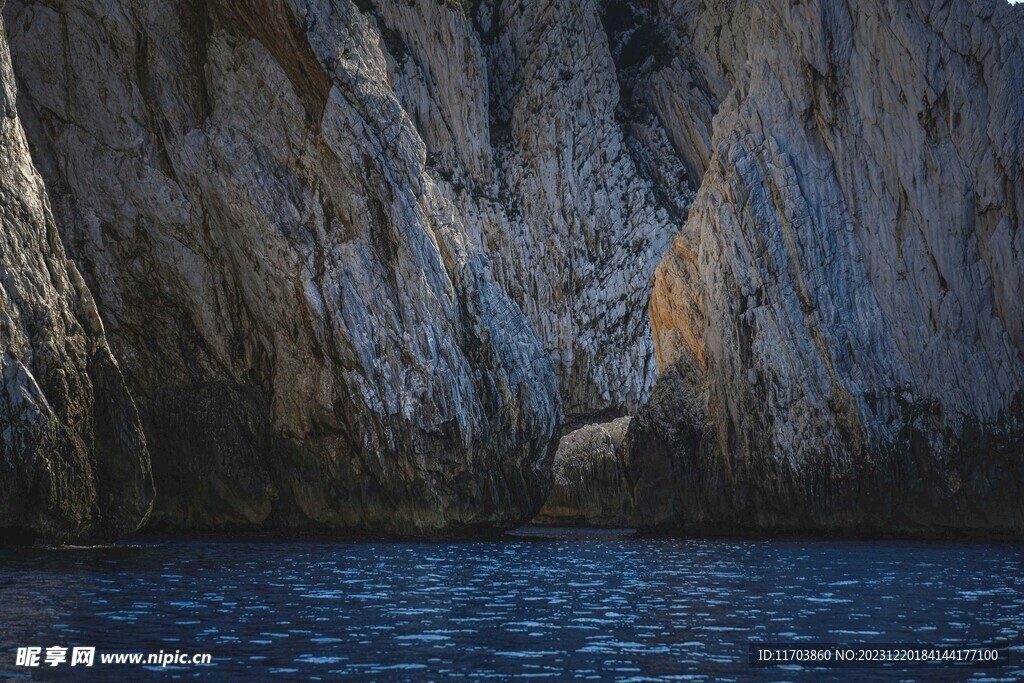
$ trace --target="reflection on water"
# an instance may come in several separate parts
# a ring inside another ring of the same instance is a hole
[[[213,667],[171,667],[161,678],[262,678],[329,680],[343,675],[371,679],[506,678],[516,676],[634,680],[863,679],[887,675],[879,670],[752,669],[747,665],[748,643],[795,640],[845,643],[1021,643],[1024,626],[1024,552],[1015,545],[911,542],[745,541],[642,539],[625,532],[532,529],[504,539],[445,543],[153,539],[100,550],[0,550],[0,674],[77,674],[68,668],[44,671],[13,667],[17,645],[96,645],[100,652],[212,652]],[[956,673],[957,678],[1017,680],[1024,669],[1014,666]],[[139,668],[96,665],[90,677],[130,680]],[[913,669],[892,679],[913,679],[950,671]]]

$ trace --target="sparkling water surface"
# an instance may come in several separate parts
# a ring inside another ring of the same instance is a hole
[[[1024,546],[955,542],[646,539],[624,531],[527,529],[501,539],[453,542],[217,540],[156,539],[130,540],[111,548],[0,550],[0,675],[42,679],[113,680],[200,678],[215,680],[335,680],[344,676],[372,680],[402,680],[542,678],[552,680],[1024,680],[1023,650],[1013,650],[1009,666],[985,669],[916,668],[900,671],[851,669],[752,668],[748,662],[750,642],[916,643],[969,645],[1024,642]],[[28,645],[96,646],[99,652],[209,652],[212,666],[150,667],[97,665],[82,678],[80,669],[16,668],[14,649]]]

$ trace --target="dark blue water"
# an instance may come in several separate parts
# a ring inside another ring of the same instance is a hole
[[[531,530],[503,540],[439,543],[398,542],[159,540],[133,541],[108,549],[0,551],[0,674],[81,679],[82,668],[16,668],[16,646],[96,646],[99,652],[209,652],[213,665],[151,668],[95,664],[84,679],[175,678],[317,680],[358,677],[370,680],[505,679],[512,677],[611,680],[874,680],[888,675],[900,680],[1017,680],[1024,677],[1024,665],[985,669],[916,668],[899,673],[875,669],[752,668],[747,643],[796,640],[841,643],[1021,644],[1024,640],[1024,547],[1002,544],[902,542],[744,541],[639,539],[626,532]]]

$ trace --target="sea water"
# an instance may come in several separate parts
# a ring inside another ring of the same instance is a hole
[[[110,548],[0,550],[0,675],[40,679],[115,680],[200,678],[214,680],[335,680],[341,677],[374,680],[507,680],[512,677],[554,680],[1013,680],[1024,678],[1020,646],[1024,639],[1024,549],[1020,545],[955,542],[664,539],[638,537],[629,531],[527,529],[498,539],[438,542],[241,539],[131,539]],[[751,643],[998,645],[1009,664],[988,668],[925,665],[892,669],[842,669],[805,666],[755,667],[750,664]],[[17,647],[96,647],[95,666],[16,666]],[[99,653],[209,653],[210,665],[101,665]]]

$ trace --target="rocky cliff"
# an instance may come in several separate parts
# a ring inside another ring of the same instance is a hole
[[[628,446],[627,435],[631,418],[620,418],[608,423],[587,425],[562,436],[553,463],[553,486],[550,494],[539,514],[532,522],[537,525],[558,526],[630,527],[634,524],[633,513],[633,491],[627,477]]]
[[[149,458],[135,405],[127,391],[118,366],[111,355],[93,299],[76,268],[66,256],[52,216],[43,184],[33,165],[15,107],[16,92],[6,40],[0,39],[0,302],[0,542],[61,541],[80,538],[108,538],[137,529],[149,514],[153,493]]]
[[[5,12],[20,90],[17,106],[64,243],[86,283],[74,289],[97,349],[102,326],[142,418],[158,492],[153,524],[169,529],[306,528],[423,533],[512,526],[531,518],[545,499],[559,424],[600,422],[642,409],[629,428],[636,500],[644,526],[679,530],[884,530],[908,532],[973,529],[1020,534],[1024,397],[1021,233],[1022,11],[1000,0],[847,2],[763,0],[410,0],[212,0],[190,4],[153,0],[9,0]],[[19,483],[1,501],[26,495]]]
[[[1019,535],[1024,529],[1024,229],[1024,180],[1020,131],[1024,128],[1024,13],[1000,0],[960,2],[765,2],[676,3],[669,11],[680,20],[679,38],[691,52],[694,77],[710,85],[728,81],[730,89],[704,88],[721,101],[707,154],[707,170],[686,224],[657,272],[651,311],[660,378],[651,403],[631,424],[639,510],[646,527],[698,531],[870,531],[924,533],[969,530]]]
[[[684,167],[647,101],[619,84],[651,78],[655,68],[637,57],[635,34],[650,30],[651,14],[589,1],[508,3],[232,0],[194,3],[11,0],[6,10],[22,93],[19,105],[69,247],[90,286],[143,417],[159,492],[153,523],[170,528],[317,527],[414,531],[514,525],[537,512],[549,488],[550,457],[563,411],[579,420],[631,411],[645,399],[655,376],[647,307],[651,277],[691,197]]]

